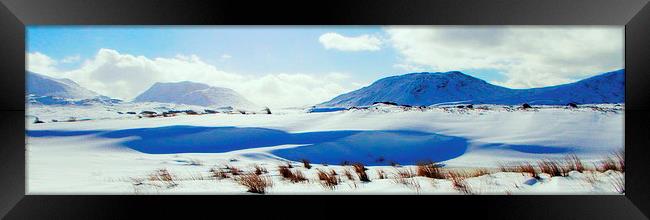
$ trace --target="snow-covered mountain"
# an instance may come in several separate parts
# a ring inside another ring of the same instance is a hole
[[[49,96],[62,98],[79,100],[82,99],[90,99],[101,96],[95,92],[82,87],[73,81],[65,78],[59,79],[35,73],[31,72],[27,72],[27,93],[36,96]]]
[[[255,105],[233,90],[227,88],[213,87],[205,84],[186,81],[181,82],[167,83],[156,83],[147,90],[138,96],[132,101],[137,102],[152,102],[171,103],[192,105],[216,107],[255,107]]]
[[[112,104],[120,102],[119,100],[104,96],[83,87],[71,80],[66,78],[55,78],[27,71],[27,75],[26,102],[34,104],[59,104],[63,105],[68,104],[72,104],[83,105],[96,103],[105,104]]]
[[[564,105],[571,102],[580,104],[595,103],[624,103],[624,69],[606,73],[576,82],[556,86],[528,89],[512,89],[494,85],[482,80],[457,71],[429,73],[430,72],[414,73],[389,77],[381,79],[368,86],[352,92],[340,95],[331,100],[318,105],[324,107],[345,107],[370,105],[376,102],[392,102],[405,105],[428,105],[444,103],[506,104],[519,104],[524,103],[558,105]]]

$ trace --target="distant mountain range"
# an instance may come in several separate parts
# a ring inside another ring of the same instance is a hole
[[[527,89],[512,89],[491,84],[485,81],[457,71],[432,73],[428,72],[414,73],[384,78],[379,80],[368,86],[355,91],[340,95],[331,100],[317,106],[323,107],[346,107],[371,105],[376,102],[392,102],[404,105],[429,105],[445,103],[490,104],[505,104],[509,105],[527,103],[532,104],[565,105],[572,102],[579,104],[608,103],[624,103],[624,69],[605,73],[572,83],[547,87]]]
[[[185,81],[184,82],[168,83],[156,83],[147,90],[135,98],[132,102],[154,102],[182,104],[210,107],[239,107],[250,108],[258,107],[233,90],[226,88],[214,87],[204,84]],[[100,104],[115,104],[123,101],[111,98],[97,93],[81,86],[75,82],[69,79],[65,79],[55,78],[32,72],[27,72],[27,87],[26,102],[34,104],[57,105],[77,105]]]
[[[572,83],[547,87],[527,89],[512,89],[491,84],[485,81],[457,71],[432,73],[428,72],[412,73],[380,79],[369,86],[338,96],[331,100],[317,105],[321,107],[346,107],[371,105],[377,102],[391,102],[404,105],[430,105],[446,103],[483,104],[504,104],[513,105],[525,103],[533,104],[564,105],[572,102],[579,104],[608,103],[624,103],[625,82],[624,69],[605,73]],[[232,107],[253,108],[257,106],[236,92],[227,88],[215,87],[200,83],[185,81],[172,83],[156,83],[147,90],[135,98],[132,102],[156,102],[182,104],[212,107]],[[69,79],[58,79],[27,71],[27,87],[26,102],[36,104],[84,105],[91,104],[115,104],[123,101],[98,94],[81,86]]]
[[[205,84],[186,81],[182,82],[168,83],[156,83],[147,90],[135,98],[133,102],[156,102],[171,103],[217,107],[257,107],[252,103],[238,93],[231,89],[218,87],[213,87]]]

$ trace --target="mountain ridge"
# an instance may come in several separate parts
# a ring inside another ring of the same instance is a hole
[[[70,79],[64,78],[56,78],[33,72],[27,70],[26,83],[26,102],[33,104],[58,105],[87,105],[96,103],[112,105],[113,104],[120,103],[121,100],[108,97],[83,87]]]
[[[582,104],[603,103],[624,103],[624,69],[614,71],[608,72],[571,83],[546,87],[526,89],[513,89],[491,84],[481,79],[463,73],[459,71],[439,72],[419,72],[387,77],[377,80],[370,85],[354,91],[340,95],[316,106],[323,107],[346,107],[370,105],[376,102],[392,102],[407,105],[429,105],[445,103],[492,104],[519,104],[526,103],[535,104],[564,105],[571,102]]]
[[[188,81],[182,81],[180,82],[156,82],[148,89],[136,97],[132,102],[158,102],[184,104],[201,106],[224,107],[253,107],[257,106],[232,89],[227,88],[210,86],[206,84]]]

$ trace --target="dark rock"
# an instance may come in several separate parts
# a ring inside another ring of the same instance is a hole
[[[389,102],[385,101],[383,102],[374,102],[373,105],[375,104],[379,104],[394,105],[394,106],[398,105],[398,104],[394,102]]]
[[[218,113],[218,111],[207,109],[206,109],[203,111],[207,114],[214,114]]]
[[[140,113],[140,114],[145,115],[155,115],[158,113],[151,111],[143,111],[141,112]]]

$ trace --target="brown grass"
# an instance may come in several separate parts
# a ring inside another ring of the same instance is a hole
[[[292,176],[292,173],[288,166],[278,166],[278,170],[280,174],[283,178],[288,179]]]
[[[353,172],[349,172],[351,171],[347,169],[344,169],[343,173],[346,178],[351,181],[354,181],[355,179],[352,173]]]
[[[222,169],[218,168],[211,168],[209,172],[212,173],[212,177],[213,177],[217,179],[222,179],[229,178],[228,173],[229,172],[224,172]]]
[[[261,175],[251,174],[243,174],[235,178],[235,179],[238,183],[247,187],[248,188],[248,192],[254,193],[263,194],[265,193],[267,188],[271,187],[273,184],[271,179],[267,177]]]
[[[227,165],[226,165],[225,169],[228,169],[231,175],[235,176],[237,175],[241,175],[243,171],[238,168],[233,166]]]
[[[528,175],[537,179],[539,179],[540,178],[534,167],[530,163],[526,162],[525,163],[521,163],[512,165],[500,165],[500,171],[503,172],[512,172],[528,174]]]
[[[354,165],[353,163],[353,168],[359,178],[360,181],[365,182],[370,182],[370,180],[366,172],[366,170],[365,166],[361,163],[355,163]]]
[[[477,177],[485,175],[488,175],[492,173],[487,169],[485,168],[475,168],[470,170],[469,175],[471,177]]]
[[[292,177],[290,178],[291,182],[297,183],[300,182],[307,181],[307,177],[306,179],[304,175],[300,170],[295,170],[297,171],[292,172]]]
[[[302,162],[304,167],[308,169],[309,169],[313,166],[310,165],[310,161],[306,159],[302,159],[301,162]]]
[[[255,165],[254,168],[255,169],[254,172],[256,175],[261,175],[265,173],[268,173],[267,169],[259,165]]]
[[[452,182],[452,186],[459,191],[465,194],[472,195],[470,194],[475,194],[472,190],[471,185],[464,180],[467,178],[467,173],[450,171],[449,173],[448,171],[448,177]]]
[[[604,172],[608,170],[612,170],[621,172],[625,172],[625,167],[624,150],[621,150],[614,153],[613,152],[613,156],[609,156],[605,158],[600,162],[600,166],[597,167],[597,171]]]
[[[279,165],[278,170],[280,174],[283,178],[288,180],[294,183],[300,182],[307,181],[307,180],[302,172],[298,170],[292,172],[288,166],[280,166]]]
[[[175,177],[166,169],[160,169],[150,175],[148,179],[151,181],[158,181],[166,184],[168,188],[169,187],[172,187],[178,185],[175,181]]]
[[[585,171],[585,167],[580,159],[577,155],[573,154],[569,155],[568,155],[565,160],[568,165],[570,170],[574,170],[579,172],[582,173]]]
[[[416,176],[415,172],[410,168],[402,168],[404,169],[395,168],[395,176],[394,181],[395,183],[404,185],[411,189],[413,189],[419,192],[421,188],[420,184],[417,180],[412,177]]]
[[[421,176],[430,178],[441,179],[445,179],[445,177],[440,168],[440,164],[438,164],[434,162],[418,162],[416,172],[417,176]]]
[[[413,171],[413,170],[409,168],[399,169],[396,168],[395,170],[395,174],[396,178],[411,178],[416,176],[416,175]]]
[[[615,153],[615,158],[617,158],[619,165],[619,171],[621,172],[625,172],[625,153],[623,148]]]
[[[386,179],[386,175],[384,171],[382,169],[378,169],[376,170],[378,177],[378,179]]]
[[[559,176],[566,177],[571,169],[570,167],[557,161],[548,159],[545,159],[538,162],[538,166],[540,170],[541,173],[546,173],[550,175],[551,176]]]
[[[414,178],[412,177],[416,177],[413,175],[409,177],[398,175],[394,180],[395,183],[404,185],[408,188],[412,189],[418,192],[421,190],[421,186],[418,181]]]
[[[322,170],[318,169],[317,170],[317,174],[322,186],[331,190],[332,190],[338,185],[339,181],[334,170],[329,171],[331,172],[326,172]]]

